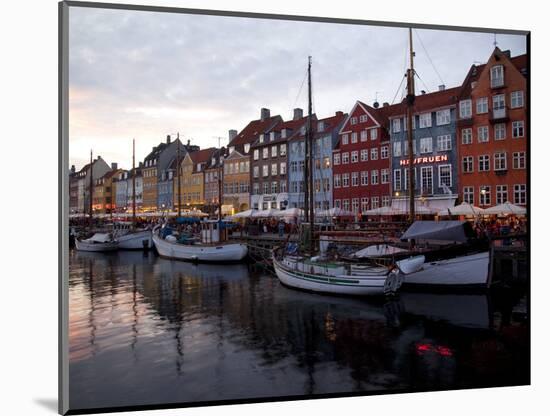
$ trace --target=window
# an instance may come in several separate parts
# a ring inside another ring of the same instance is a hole
[[[494,117],[500,117],[504,115],[505,105],[505,95],[503,94],[493,95],[493,111]]]
[[[515,91],[510,94],[511,108],[519,108],[524,106],[524,104],[523,91]]]
[[[514,204],[519,204],[523,205],[526,204],[526,185],[524,184],[515,184],[514,187]]]
[[[326,156],[323,159],[323,169],[329,169],[330,167],[330,157]]]
[[[349,187],[349,174],[347,173],[343,174],[342,175],[342,186],[345,187]]]
[[[368,184],[368,171],[361,171],[360,178],[361,176],[361,185],[363,186],[367,186]]]
[[[272,146],[271,149],[271,157],[277,157],[277,146]]]
[[[352,186],[358,186],[359,184],[359,172],[352,172],[351,177],[351,182]]]
[[[398,157],[401,156],[402,152],[401,151],[401,142],[399,141],[393,143],[393,155],[394,157]]]
[[[422,193],[426,193],[431,194],[433,193],[433,168],[430,166],[423,166],[420,171],[421,177],[421,187]]]
[[[382,146],[380,150],[381,158],[382,159],[388,159],[389,157],[389,150],[388,146]]]
[[[490,77],[491,82],[491,86],[492,88],[504,86],[504,69],[502,65],[496,65],[491,68]]]
[[[259,183],[255,182],[253,185],[253,193],[254,195],[258,195],[259,193]]]
[[[508,201],[508,190],[507,185],[497,185],[496,188],[496,204],[502,204]]]
[[[362,197],[361,200],[361,211],[363,212],[368,210],[368,197]]]
[[[373,209],[379,208],[379,198],[378,196],[374,196],[371,198],[372,208]]]
[[[319,170],[321,166],[321,162],[320,159],[315,159],[315,169],[318,170]]]
[[[437,137],[437,150],[440,151],[447,151],[451,150],[452,143],[451,140],[451,135],[443,135]]]
[[[400,132],[400,119],[393,119],[392,122],[392,131],[395,133]]]
[[[262,173],[263,177],[267,177],[268,176],[268,172],[269,166],[267,165],[263,165],[262,168]]]
[[[367,161],[368,161],[368,149],[362,149],[361,152],[361,160],[362,162]]]
[[[333,164],[336,165],[340,165],[340,153],[334,153],[333,158]]]
[[[268,147],[264,147],[262,151],[263,154],[262,155],[263,159],[267,159],[269,156],[269,151]]]
[[[314,189],[315,193],[319,193],[321,189],[321,183],[319,179],[315,179],[314,184]]]
[[[335,199],[334,202],[334,207],[339,208],[341,207],[341,200],[339,199]]]
[[[367,115],[361,115],[359,118],[360,123],[366,122],[368,119]]]
[[[284,143],[280,145],[280,156],[286,156],[286,143],[285,145]]]
[[[351,143],[357,143],[357,133],[355,132],[354,131],[351,135]]]
[[[481,97],[483,98],[478,98],[476,102],[476,110],[477,114],[481,114],[489,112],[488,111],[488,98],[486,97]]]
[[[402,188],[402,182],[401,184],[402,177],[402,173],[401,169],[395,169],[393,173],[393,187],[394,191],[400,191]]]
[[[298,168],[300,172],[303,172],[305,169],[305,162],[304,160],[300,160],[299,163]]]
[[[478,136],[477,138],[479,143],[488,142],[489,138],[488,126],[480,126],[482,127],[478,127],[477,133],[478,131]]]
[[[324,178],[323,181],[323,191],[325,192],[329,192],[330,190],[330,182],[329,178]]]
[[[286,173],[286,162],[281,162],[280,165],[280,173],[281,175],[285,175]]]
[[[297,172],[298,170],[298,163],[296,161],[292,161],[291,160],[290,165],[291,172]]]
[[[347,152],[343,153],[342,154],[342,164],[348,164],[349,162],[349,153]]]
[[[259,137],[259,143],[263,143],[264,141],[264,134],[260,134]]]
[[[253,169],[253,176],[254,178],[258,178],[259,176],[259,166],[254,166]]]
[[[341,184],[341,178],[340,174],[335,174],[333,178],[334,182],[334,188],[340,188]]]
[[[390,206],[390,198],[387,194],[386,196],[382,196],[382,206],[386,207]]]
[[[489,155],[482,155],[478,157],[478,170],[481,171],[488,171],[490,170],[490,166]]]
[[[373,160],[378,160],[378,148],[372,148],[370,154],[370,159]]]
[[[378,170],[372,170],[371,173],[371,184],[373,185],[377,185],[378,183]]]
[[[504,140],[506,137],[506,125],[503,123],[498,123],[494,125],[494,139],[497,140]]]
[[[358,162],[358,151],[352,151],[351,154],[351,163],[355,163]]]
[[[325,125],[323,121],[319,121],[317,125],[317,132],[323,132],[325,128]]]
[[[513,169],[525,169],[526,165],[525,158],[525,152],[514,152],[513,155]]]
[[[386,168],[381,170],[381,183],[384,184],[388,184],[389,182],[389,169]]]
[[[513,122],[512,123],[512,137],[515,138],[524,137],[524,122],[522,121],[515,121]]]
[[[287,192],[287,182],[284,180],[283,179],[280,183],[280,192],[283,193]]]
[[[425,113],[419,115],[419,128],[426,128],[431,127],[432,124],[431,113]]]
[[[259,158],[259,149],[255,149],[253,153],[253,158],[254,160],[258,160]]]
[[[376,140],[378,137],[378,130],[374,128],[372,129],[370,129],[370,139],[372,140]]]
[[[359,198],[353,198],[352,201],[352,210],[354,213],[358,213],[359,211]]]
[[[474,156],[464,156],[462,160],[462,167],[463,173],[470,173],[474,171],[473,162],[474,164],[473,157]]]
[[[351,117],[350,121],[351,125],[353,125],[357,124],[357,117]]]
[[[277,192],[278,186],[278,182],[275,181],[271,183],[271,193],[277,193],[278,191]]]
[[[432,153],[433,149],[432,150],[433,142],[433,141],[431,137],[427,137],[429,138],[421,138],[420,141],[420,153]]]
[[[459,115],[460,119],[471,118],[472,114],[472,103],[470,99],[466,100],[464,100],[460,101],[459,108]]]
[[[480,186],[480,196],[479,194],[480,201],[480,205],[482,206],[486,206],[491,205],[491,195],[490,186],[489,186],[483,185],[485,186]]]
[[[350,207],[350,203],[349,199],[343,199],[342,201],[343,209],[347,211],[349,211]]]
[[[275,139],[275,132],[273,131],[271,132],[270,133],[270,141],[274,141]]]
[[[265,194],[269,194],[269,182],[264,182],[263,185],[263,193]]]
[[[363,130],[362,132],[361,130],[360,138],[361,142],[363,142],[367,141],[368,137],[368,132],[367,130]]]
[[[463,201],[470,204],[474,204],[474,188],[470,186],[463,188]]]
[[[343,145],[347,145],[349,140],[349,138],[348,134],[344,134],[342,137],[342,143]]]
[[[494,154],[494,170],[497,171],[506,170],[507,168],[507,163],[506,152],[498,152]]]
[[[436,122],[437,126],[450,124],[451,120],[450,109],[444,109],[446,110],[441,110],[436,112]]]
[[[471,128],[461,129],[462,144],[466,145],[467,144],[472,144],[472,130]]]
[[[442,188],[449,187],[449,189],[452,185],[452,178],[451,165],[440,165],[438,166],[439,180],[439,187]]]

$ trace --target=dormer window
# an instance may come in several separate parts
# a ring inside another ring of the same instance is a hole
[[[198,163],[200,164],[197,164],[197,171],[200,172],[201,172],[202,164]]]
[[[491,68],[490,76],[491,80],[491,86],[492,88],[504,86],[504,69],[503,65],[496,65]]]
[[[271,132],[270,133],[270,141],[276,140],[275,139],[275,132],[273,131]]]
[[[264,141],[264,134],[260,134],[259,137],[259,143],[263,143]]]
[[[249,153],[250,148],[250,144],[248,143],[244,145],[244,151],[245,153]],[[231,149],[231,153],[234,149],[234,147],[232,151]]]
[[[231,154],[235,149],[235,147],[234,146],[230,146],[229,149],[229,154]],[[247,150],[246,150],[248,145],[248,149],[250,146],[249,144],[245,144],[245,152],[246,151],[249,151]]]
[[[319,123],[318,121],[317,130],[319,132],[323,132],[325,127],[324,124],[324,122],[320,121]]]
[[[281,138],[286,138],[287,136],[287,129],[282,129],[281,134]]]
[[[300,131],[301,135],[305,135],[306,131],[306,127],[305,125],[301,127]]]
[[[211,161],[211,163],[214,167],[216,164],[216,160],[214,156]]]

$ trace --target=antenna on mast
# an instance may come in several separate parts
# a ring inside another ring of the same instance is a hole
[[[494,33],[494,39],[493,44],[495,48],[496,48],[498,44],[497,40],[496,33]]]

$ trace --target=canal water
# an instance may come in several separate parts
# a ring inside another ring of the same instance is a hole
[[[244,265],[199,265],[162,259],[151,252],[86,253],[70,251],[69,308],[70,408],[76,409],[240,399],[359,392],[416,391],[529,384],[529,329],[525,294],[500,293],[495,295],[404,293],[390,301],[326,296],[297,291],[282,286],[273,274]]]

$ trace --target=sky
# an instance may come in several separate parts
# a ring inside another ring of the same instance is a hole
[[[292,117],[293,107],[307,108],[307,86],[305,82],[308,55],[312,56],[313,109],[320,118],[332,116],[336,111],[349,112],[357,99],[372,105],[374,101],[394,103],[400,100],[404,92],[403,76],[408,64],[408,29],[373,26],[177,14],[139,11],[111,10],[71,7],[69,17],[69,161],[79,169],[89,160],[91,150],[109,163],[117,161],[119,168],[131,168],[132,138],[136,139],[136,161],[143,160],[155,145],[165,140],[167,135],[179,133],[181,139],[204,148],[228,144],[228,129],[242,130],[251,120],[259,119],[261,107],[269,108],[272,115],[280,114],[285,120]],[[417,91],[435,92],[441,83],[449,88],[460,85],[472,63],[485,63],[494,47],[495,35],[488,33],[413,29]],[[526,53],[526,36],[497,34],[496,39],[498,48],[511,50],[512,56]]]

